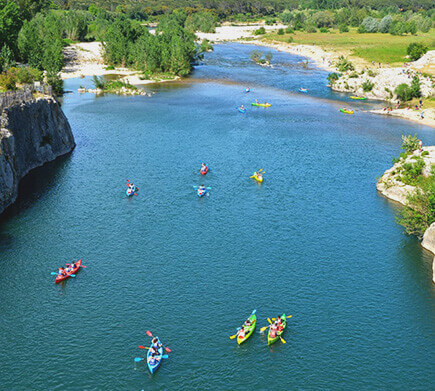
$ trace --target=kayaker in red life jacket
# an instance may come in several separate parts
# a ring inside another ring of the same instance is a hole
[[[63,267],[61,267],[57,270],[59,270],[59,273],[58,274],[62,276],[65,276],[66,274],[66,273]]]
[[[238,337],[240,338],[244,338],[245,336],[245,331],[243,326],[239,331],[238,333]]]
[[[207,166],[205,163],[202,163],[201,170],[204,171],[206,170]]]
[[[277,335],[277,327],[276,329],[275,325],[271,325],[270,328],[270,336],[271,338],[275,338]]]
[[[249,326],[250,326],[252,322],[251,321],[249,318],[245,321],[244,325]]]
[[[282,320],[280,316],[279,315],[276,319],[276,321],[277,325],[278,325],[282,324]]]

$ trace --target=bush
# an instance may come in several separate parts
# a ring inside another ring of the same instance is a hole
[[[421,154],[421,156],[428,156],[429,154],[429,152],[427,151],[423,151]]]
[[[367,32],[364,26],[362,25],[360,25],[357,30],[358,33],[365,33]]]
[[[402,176],[402,182],[408,185],[416,186],[418,181],[422,175],[422,171],[425,166],[424,160],[420,157],[418,157],[415,162],[410,162],[402,164],[401,178]]]
[[[54,94],[59,95],[63,94],[64,91],[63,86],[63,80],[55,73],[48,73],[47,76],[47,84],[51,85]]]
[[[339,32],[342,33],[349,32],[349,29],[347,25],[345,24],[341,24],[339,27]]]
[[[43,80],[43,76],[42,72],[37,69],[32,68],[28,67],[20,67],[18,68],[10,68],[9,71],[10,72],[15,76],[17,83],[22,84],[29,84],[34,82],[35,81],[41,81]]]
[[[4,91],[12,90],[16,90],[16,81],[17,83],[16,77],[13,73],[9,72],[5,72],[0,74],[0,89]]]
[[[99,77],[94,75],[93,78],[93,83],[95,88],[98,89],[104,90],[106,88],[107,84],[103,77]]]
[[[340,56],[337,63],[336,64],[337,69],[341,72],[352,71],[354,70],[354,67],[352,63],[347,59],[343,56]]]
[[[213,47],[211,43],[206,39],[204,39],[201,43],[200,47],[200,51],[203,52],[208,52],[213,51]]]
[[[294,40],[293,37],[292,38],[291,36],[287,38],[287,42],[289,43],[293,43]]]
[[[410,86],[405,83],[403,83],[396,87],[395,91],[394,91],[398,98],[402,101],[408,101],[415,97],[418,98],[421,96],[420,83],[419,77],[415,75]]]
[[[260,28],[254,31],[254,35],[262,35],[266,34],[266,31],[264,27],[260,27]]]
[[[413,152],[419,148],[419,141],[416,133],[412,136],[410,135],[404,136],[406,135],[402,135],[402,143],[401,148],[406,151],[407,155]]]
[[[415,61],[422,57],[428,50],[428,47],[420,43],[412,43],[408,46],[407,51],[407,53],[412,61]]]
[[[263,54],[262,52],[255,50],[251,52],[250,55],[251,60],[255,61],[253,62],[258,62],[262,56]]]
[[[316,33],[317,31],[316,27],[313,25],[308,25],[306,28],[306,32],[309,33]]]
[[[403,35],[405,32],[405,25],[403,22],[399,21],[393,21],[390,26],[389,33],[393,35]]]
[[[377,73],[374,71],[370,69],[367,71],[367,73],[369,77],[373,77],[377,76]]]
[[[294,29],[290,27],[287,27],[285,30],[286,33],[288,34],[292,34],[294,33]]]
[[[330,32],[328,28],[322,27],[318,30],[322,33],[328,33]]]
[[[281,28],[279,29],[277,34],[280,35],[284,35],[284,30],[285,29]]]
[[[369,80],[367,80],[363,82],[361,86],[364,92],[371,92],[374,87],[374,83]]]
[[[337,73],[329,73],[328,78],[327,76],[328,83],[332,85],[333,84],[339,79],[341,75]]]
[[[349,76],[349,78],[358,78],[359,76],[357,72],[352,72]]]

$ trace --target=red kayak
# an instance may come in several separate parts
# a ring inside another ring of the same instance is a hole
[[[202,167],[200,170],[200,174],[202,175],[206,175],[209,169],[208,166],[205,166],[204,170]]]
[[[55,280],[55,283],[58,283],[70,277],[71,275],[76,273],[79,269],[81,265],[82,261],[83,260],[79,260],[75,263],[76,267],[73,270],[69,272],[65,275],[58,275]]]

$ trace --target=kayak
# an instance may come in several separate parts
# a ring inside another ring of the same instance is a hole
[[[249,93],[251,91],[250,88],[245,88],[244,92],[247,93]]]
[[[256,173],[254,173],[252,177],[254,177],[252,178],[258,182],[258,183],[262,183],[263,181],[263,175],[260,174],[260,175]]]
[[[252,101],[251,106],[262,107],[271,107],[271,104],[267,103],[257,103],[253,102]]]
[[[283,329],[281,332],[277,332],[277,336],[273,338],[270,335],[270,328],[269,326],[268,339],[268,345],[271,345],[277,341],[283,333],[286,327],[286,322],[287,324],[285,312],[281,316],[282,321]]]
[[[353,110],[343,109],[344,108],[340,109],[340,112],[347,114],[354,114],[354,111]]]
[[[299,88],[299,92],[307,93],[308,91],[308,89],[303,88]]]
[[[358,100],[366,100],[367,98],[363,96],[364,97],[354,96],[350,96],[351,99]]]
[[[205,166],[205,169],[200,168],[202,169],[200,169],[200,174],[202,175],[206,175],[209,169],[208,166]]]
[[[245,113],[246,112],[246,108],[243,109],[239,107],[237,108],[240,113]]]
[[[160,347],[158,350],[158,355],[154,356],[158,358],[160,358],[153,364],[152,365],[149,361],[151,357],[151,348],[153,344],[151,343],[149,351],[148,349],[147,358],[147,364],[151,374],[153,374],[159,367],[161,365],[163,353],[163,347]],[[160,343],[160,341],[158,337],[155,337],[158,339],[158,343]]]
[[[133,188],[128,187],[126,191],[126,195],[129,197],[133,196],[136,191],[137,193],[138,189],[137,187],[133,185]]]
[[[237,336],[237,342],[239,345],[246,341],[253,333],[256,327],[256,324],[257,318],[255,313],[254,313],[248,318],[251,320],[251,324],[250,326],[246,326],[244,327],[246,332],[244,337]]]
[[[67,279],[68,278],[73,274],[75,274],[79,269],[82,263],[82,260],[78,260],[75,264],[76,266],[73,270],[69,272],[65,275],[57,275],[55,279],[55,282],[56,284]]]
[[[197,192],[198,197],[202,197],[207,193],[207,189],[201,189],[199,188],[198,187]]]

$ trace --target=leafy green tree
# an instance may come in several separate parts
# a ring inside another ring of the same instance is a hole
[[[393,19],[392,19],[391,15],[386,15],[381,21],[379,25],[379,32],[384,33],[388,33]]]
[[[15,57],[17,54],[17,40],[19,32],[22,26],[22,20],[20,16],[20,12],[18,6],[12,1],[0,0],[0,49],[5,46],[7,46],[9,51],[10,49]]]

